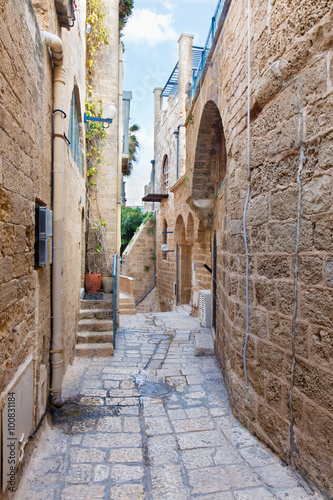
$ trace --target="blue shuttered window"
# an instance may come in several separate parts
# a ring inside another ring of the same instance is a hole
[[[71,103],[68,138],[70,142],[69,147],[73,158],[77,165],[79,169],[80,173],[82,173],[82,157],[80,139],[80,130],[79,126],[77,109],[75,99],[75,95],[73,90]]]

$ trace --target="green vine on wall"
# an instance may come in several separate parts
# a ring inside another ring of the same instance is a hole
[[[87,220],[88,224],[87,231],[87,268],[88,272],[100,272],[102,264],[100,258],[105,262],[106,269],[108,269],[104,239],[105,230],[107,223],[103,220],[98,204],[98,173],[102,163],[102,151],[105,144],[106,131],[102,123],[96,122],[88,122],[86,129],[87,182]],[[109,29],[106,27],[104,9],[105,3],[101,0],[87,0],[87,11],[86,24],[91,26],[91,30],[86,39],[86,73],[87,95],[85,101],[85,111],[88,116],[102,117],[102,102],[94,95],[93,86],[96,58],[102,46],[108,43],[109,39]],[[94,207],[94,217],[92,214],[92,204]]]
[[[107,252],[104,236],[107,223],[103,219],[98,204],[98,173],[103,161],[102,156],[102,151],[105,144],[106,131],[103,124],[98,122],[89,122],[86,129],[87,181],[87,219],[88,223],[87,232],[87,272],[100,272],[103,264],[109,274],[110,272],[106,256]],[[102,117],[102,101],[94,95],[94,78],[96,67],[96,58],[101,48],[109,42],[110,32],[106,25],[106,20],[104,12],[105,4],[103,0],[87,0],[87,7],[86,26],[90,25],[91,29],[86,40],[86,74],[87,94],[85,102],[85,111],[88,116]],[[134,0],[119,0],[119,28],[120,36],[125,25],[133,10]]]
[[[96,57],[100,48],[109,41],[109,30],[105,24],[105,15],[103,11],[104,3],[102,0],[87,0],[87,11],[86,24],[91,26],[91,31],[86,40],[86,47],[87,51],[86,56],[87,81],[90,81],[94,72],[94,68]]]

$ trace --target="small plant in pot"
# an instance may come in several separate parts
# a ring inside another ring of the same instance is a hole
[[[104,244],[104,231],[107,224],[104,220],[100,218],[96,221],[94,221],[88,218],[87,245],[86,266],[87,272],[85,278],[85,284],[86,292],[90,294],[100,293],[102,281],[102,273],[106,275],[112,275],[107,263],[107,250]],[[106,291],[104,285],[103,287],[104,291]]]

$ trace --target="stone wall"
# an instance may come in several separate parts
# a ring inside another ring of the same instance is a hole
[[[137,302],[154,286],[154,262],[155,258],[154,251],[154,226],[153,222],[148,220],[146,223],[141,225],[139,229],[123,253],[122,258],[123,259],[121,274],[130,277],[134,279],[132,285],[135,302]]]
[[[17,371],[31,354],[34,359],[34,427],[44,411],[49,387],[49,357],[51,330],[51,266],[35,267],[35,205],[43,205],[52,210],[52,66],[48,51],[40,35],[40,28],[56,34],[64,40],[64,66],[66,78],[64,127],[67,137],[72,93],[76,87],[78,113],[81,131],[82,155],[84,159],[84,141],[83,120],[85,89],[85,2],[81,1],[75,27],[69,32],[60,29],[53,1],[38,2],[14,0],[0,3],[0,53],[1,57],[0,78],[0,242],[0,394],[15,380]],[[65,151],[63,299],[64,304],[63,341],[64,371],[73,358],[80,289],[81,244],[82,209],[85,205],[85,169],[80,173],[68,147]],[[47,374],[46,384],[40,384],[46,370]]]
[[[158,312],[160,311],[160,307],[158,289],[155,287],[148,295],[136,308],[137,313],[141,313]]]
[[[249,389],[246,388],[242,356],[246,332],[246,264],[242,220],[247,190],[247,1],[231,2],[225,24],[217,36],[216,43],[187,119],[187,173],[189,177],[190,205],[204,224],[211,228],[211,247],[215,234],[217,245],[217,313],[216,346],[235,415],[254,433],[331,497],[333,493],[332,448],[333,411],[332,402],[332,343],[333,329],[332,250],[332,94],[332,8],[330,2],[299,0],[292,3],[281,0],[270,4],[272,10],[267,13],[267,4],[257,0],[251,2],[251,164],[250,199],[247,212],[247,236],[249,248],[249,294],[250,334],[247,349],[247,370]],[[226,176],[218,182],[220,160],[218,150],[224,135],[227,150]],[[214,175],[203,174],[207,165]]]
[[[91,202],[89,209],[91,223],[89,226],[88,255],[87,262],[89,272],[100,272],[104,275],[112,276],[113,256],[120,248],[120,234],[117,235],[117,225],[120,232],[120,215],[121,189],[118,185],[119,176],[118,171],[120,160],[120,173],[121,171],[122,119],[122,63],[120,62],[122,51],[119,40],[119,0],[110,0],[104,3],[105,23],[109,33],[109,41],[99,48],[91,83],[96,101],[100,102],[101,106],[112,105],[117,109],[117,115],[105,131],[104,145],[101,149],[100,157],[102,161],[97,165],[98,173],[92,180],[97,183],[89,188],[89,198]],[[95,237],[96,231],[90,227],[98,227],[101,220],[107,224],[102,229],[103,233],[102,238],[101,252],[96,255],[95,250],[98,243]],[[117,237],[119,240],[117,249]]]
[[[193,314],[198,314],[198,290],[210,289],[211,277],[208,271],[204,268],[203,264],[211,265],[210,228],[196,217],[195,213],[186,202],[190,194],[188,181],[189,177],[185,170],[185,160],[188,153],[183,126],[185,120],[186,96],[185,90],[191,78],[192,58],[192,36],[183,34],[179,40],[179,69],[180,79],[177,95],[169,97],[165,107],[160,102],[161,89],[155,89],[155,136],[154,140],[155,160],[155,192],[159,193],[163,192],[163,165],[165,157],[168,157],[169,173],[169,183],[168,198],[159,203],[155,203],[156,217],[157,222],[156,227],[157,284],[159,293],[161,310],[165,311],[174,310],[178,301],[178,305],[191,303]],[[177,176],[177,141],[174,132],[179,130],[178,163],[178,179]],[[163,252],[161,246],[166,243],[170,249],[167,253]],[[197,268],[192,271],[192,264]],[[178,260],[178,274],[177,269],[176,260]]]

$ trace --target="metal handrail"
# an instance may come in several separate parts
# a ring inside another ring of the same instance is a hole
[[[223,24],[228,11],[231,0],[219,0],[213,17],[212,18],[211,24],[210,28],[203,51],[202,50],[201,62],[197,70],[193,72],[193,82],[191,95],[192,99],[194,98],[197,86],[202,75],[208,56],[214,40],[215,35],[220,23],[222,17]]]
[[[116,336],[117,312],[117,291],[118,269],[118,256],[116,253],[113,258],[113,345],[115,349],[116,345],[116,344],[115,340]]]

